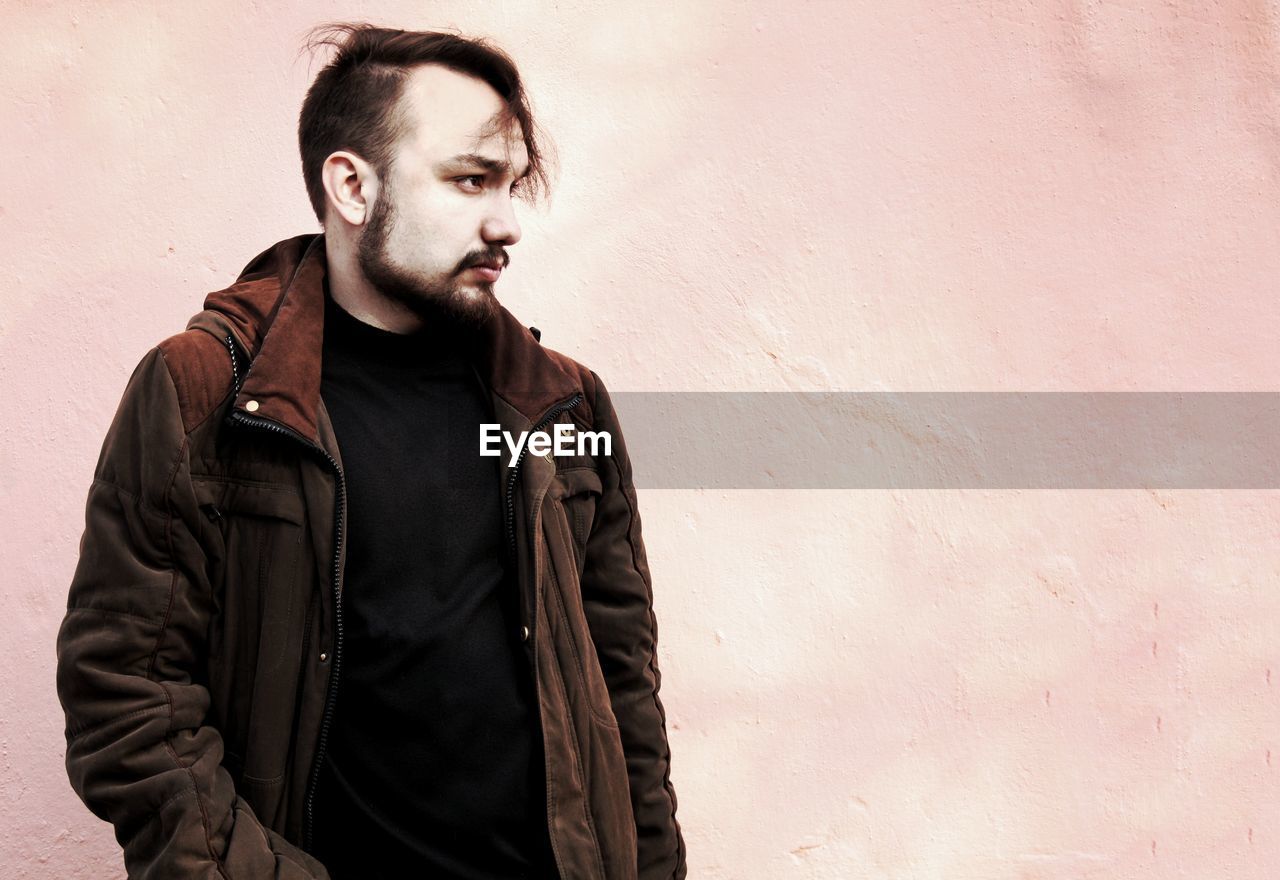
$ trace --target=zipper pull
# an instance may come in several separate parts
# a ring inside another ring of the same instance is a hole
[[[224,517],[222,513],[213,503],[201,504],[201,509],[205,514],[209,521],[215,523]]]

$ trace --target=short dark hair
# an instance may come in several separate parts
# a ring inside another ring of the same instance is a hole
[[[325,195],[321,177],[324,160],[338,149],[356,152],[382,176],[390,167],[393,147],[407,124],[399,102],[408,73],[415,67],[433,63],[489,83],[506,104],[499,125],[519,124],[529,161],[529,171],[521,186],[524,195],[534,199],[549,190],[549,168],[520,76],[513,59],[488,41],[445,32],[393,30],[362,23],[324,24],[310,32],[303,50],[333,47],[337,52],[316,77],[305,96],[298,124],[299,147],[306,190],[317,218],[324,223]]]

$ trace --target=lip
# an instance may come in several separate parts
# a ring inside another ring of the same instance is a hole
[[[467,271],[473,272],[483,280],[489,282],[497,281],[500,276],[502,269],[483,265],[469,267]]]

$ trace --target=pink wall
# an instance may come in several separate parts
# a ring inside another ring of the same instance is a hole
[[[495,37],[519,59],[559,152],[564,175],[549,211],[531,214],[501,291],[507,305],[621,390],[1275,390],[1280,256],[1280,4],[1009,3],[602,4],[566,3],[362,2],[360,16],[406,27],[454,26]],[[677,788],[693,878],[746,878],[1272,878],[1280,871],[1280,496],[1266,491],[689,492],[643,491]],[[0,876],[75,879],[123,875],[112,834],[77,802],[63,775],[62,719],[53,688],[53,652],[96,451],[132,365],[268,242],[311,228],[292,135],[309,68],[293,56],[306,26],[352,13],[342,4],[8,3],[0,36],[4,186],[0,199],[0,450],[4,559],[0,729]]]

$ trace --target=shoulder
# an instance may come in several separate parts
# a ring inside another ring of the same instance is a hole
[[[570,376],[582,391],[584,402],[569,413],[570,419],[576,423],[580,429],[606,431],[618,438],[622,435],[619,415],[605,383],[598,373],[576,360],[562,353],[543,346],[544,353],[555,362],[563,372]]]
[[[233,355],[230,344],[201,329],[188,329],[164,340],[156,347],[168,369],[176,391],[185,431],[189,433],[206,419],[224,400],[235,384]],[[239,369],[246,367],[242,361]]]
[[[581,428],[589,428],[596,424],[600,417],[612,412],[612,408],[602,380],[596,372],[577,360],[542,344],[542,351],[562,372],[566,374],[581,391],[583,396],[583,403],[574,409],[571,414],[573,421],[580,423]]]
[[[580,362],[556,350],[543,346],[543,350],[548,357],[581,388],[585,399],[588,403],[594,405],[600,384],[599,376],[593,371]]]

